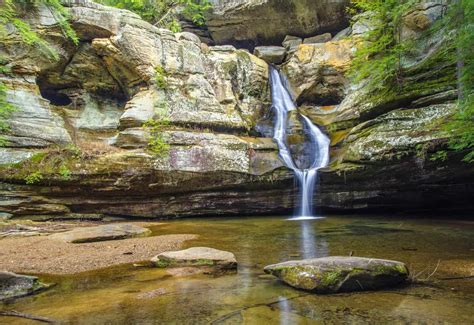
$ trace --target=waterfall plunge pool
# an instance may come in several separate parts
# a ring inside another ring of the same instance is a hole
[[[198,239],[186,242],[185,247],[207,246],[234,252],[239,262],[238,274],[219,277],[205,276],[171,277],[164,270],[126,265],[70,276],[40,276],[44,280],[58,283],[55,287],[38,295],[24,298],[2,305],[0,309],[17,311],[52,318],[63,324],[306,324],[375,323],[474,324],[474,279],[465,277],[474,274],[474,222],[465,220],[417,219],[354,216],[346,217],[331,216],[324,219],[290,222],[281,217],[190,219],[167,222],[153,228],[153,235],[192,233],[199,235]],[[296,290],[263,273],[263,266],[282,261],[332,255],[348,255],[351,251],[357,256],[376,257],[404,261],[414,274],[424,271],[419,277],[427,277],[439,265],[433,277],[438,282],[413,285],[391,290],[330,295],[316,295]],[[0,317],[1,324],[33,324],[34,322],[18,318]]]

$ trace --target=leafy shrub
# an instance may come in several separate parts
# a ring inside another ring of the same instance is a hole
[[[167,78],[167,74],[163,67],[160,65],[159,65],[155,67],[155,78],[156,86],[161,89],[166,89],[168,85]]]
[[[182,28],[179,22],[175,19],[172,20],[172,21],[168,23],[167,28],[174,33],[177,33],[182,31]]]
[[[163,124],[158,120],[151,119],[146,122],[142,125],[147,129],[149,133],[148,142],[148,148],[150,152],[156,156],[161,157],[166,156],[169,152],[170,146],[165,140],[162,130]]]
[[[161,101],[155,105],[155,109],[156,111],[154,119],[150,119],[144,123],[143,127],[149,132],[148,143],[148,148],[150,152],[159,157],[166,156],[169,152],[170,147],[165,138],[163,134],[163,128],[170,124],[168,114],[167,105],[166,101]]]
[[[446,161],[447,159],[447,152],[443,150],[440,150],[440,151],[433,153],[429,159],[431,160],[429,161]]]

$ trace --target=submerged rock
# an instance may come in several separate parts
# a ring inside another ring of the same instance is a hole
[[[292,287],[317,293],[330,293],[373,290],[386,287],[390,287],[401,284],[407,280],[409,272],[404,263],[396,261],[369,258],[333,256],[329,257],[292,261],[266,266],[264,271],[277,277]]]
[[[0,300],[16,298],[32,294],[49,287],[49,285],[44,284],[39,281],[37,277],[32,276],[20,275],[14,273],[8,272],[0,271]]]
[[[216,271],[222,271],[235,270],[237,267],[237,262],[233,253],[206,247],[194,247],[179,251],[171,251],[162,253],[152,258],[151,262],[157,267],[163,268],[170,267],[183,267],[187,266],[198,267],[202,267],[208,269],[212,269]]]
[[[128,238],[145,236],[151,233],[149,229],[131,224],[110,224],[93,227],[88,227],[78,228],[65,232],[52,235],[49,238],[60,240],[71,243],[85,243],[103,241],[124,239]]]

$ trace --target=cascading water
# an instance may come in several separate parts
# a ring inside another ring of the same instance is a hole
[[[317,175],[317,171],[327,165],[329,161],[329,147],[330,141],[328,137],[304,115],[300,114],[308,132],[309,138],[314,149],[313,161],[308,169],[302,169],[298,168],[292,158],[287,142],[287,134],[286,130],[287,124],[288,112],[296,110],[296,107],[279,71],[275,67],[270,67],[270,78],[272,94],[272,104],[275,114],[274,134],[273,138],[279,146],[279,154],[285,165],[294,171],[300,187],[300,209],[297,216],[291,219],[294,220],[313,219],[313,196]]]

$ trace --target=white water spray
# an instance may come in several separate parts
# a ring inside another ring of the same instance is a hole
[[[297,167],[293,160],[286,140],[287,136],[286,128],[287,124],[288,112],[296,110],[296,107],[287,88],[286,88],[281,75],[277,69],[270,67],[270,76],[272,95],[272,104],[275,112],[274,139],[278,145],[279,149],[279,154],[285,165],[294,171],[300,187],[300,209],[297,216],[290,220],[297,220],[316,219],[313,215],[313,196],[317,175],[317,171],[327,165],[329,161],[329,147],[330,141],[328,137],[304,115],[300,114],[303,119],[308,132],[311,143],[314,148],[313,160],[309,169],[301,169]]]

